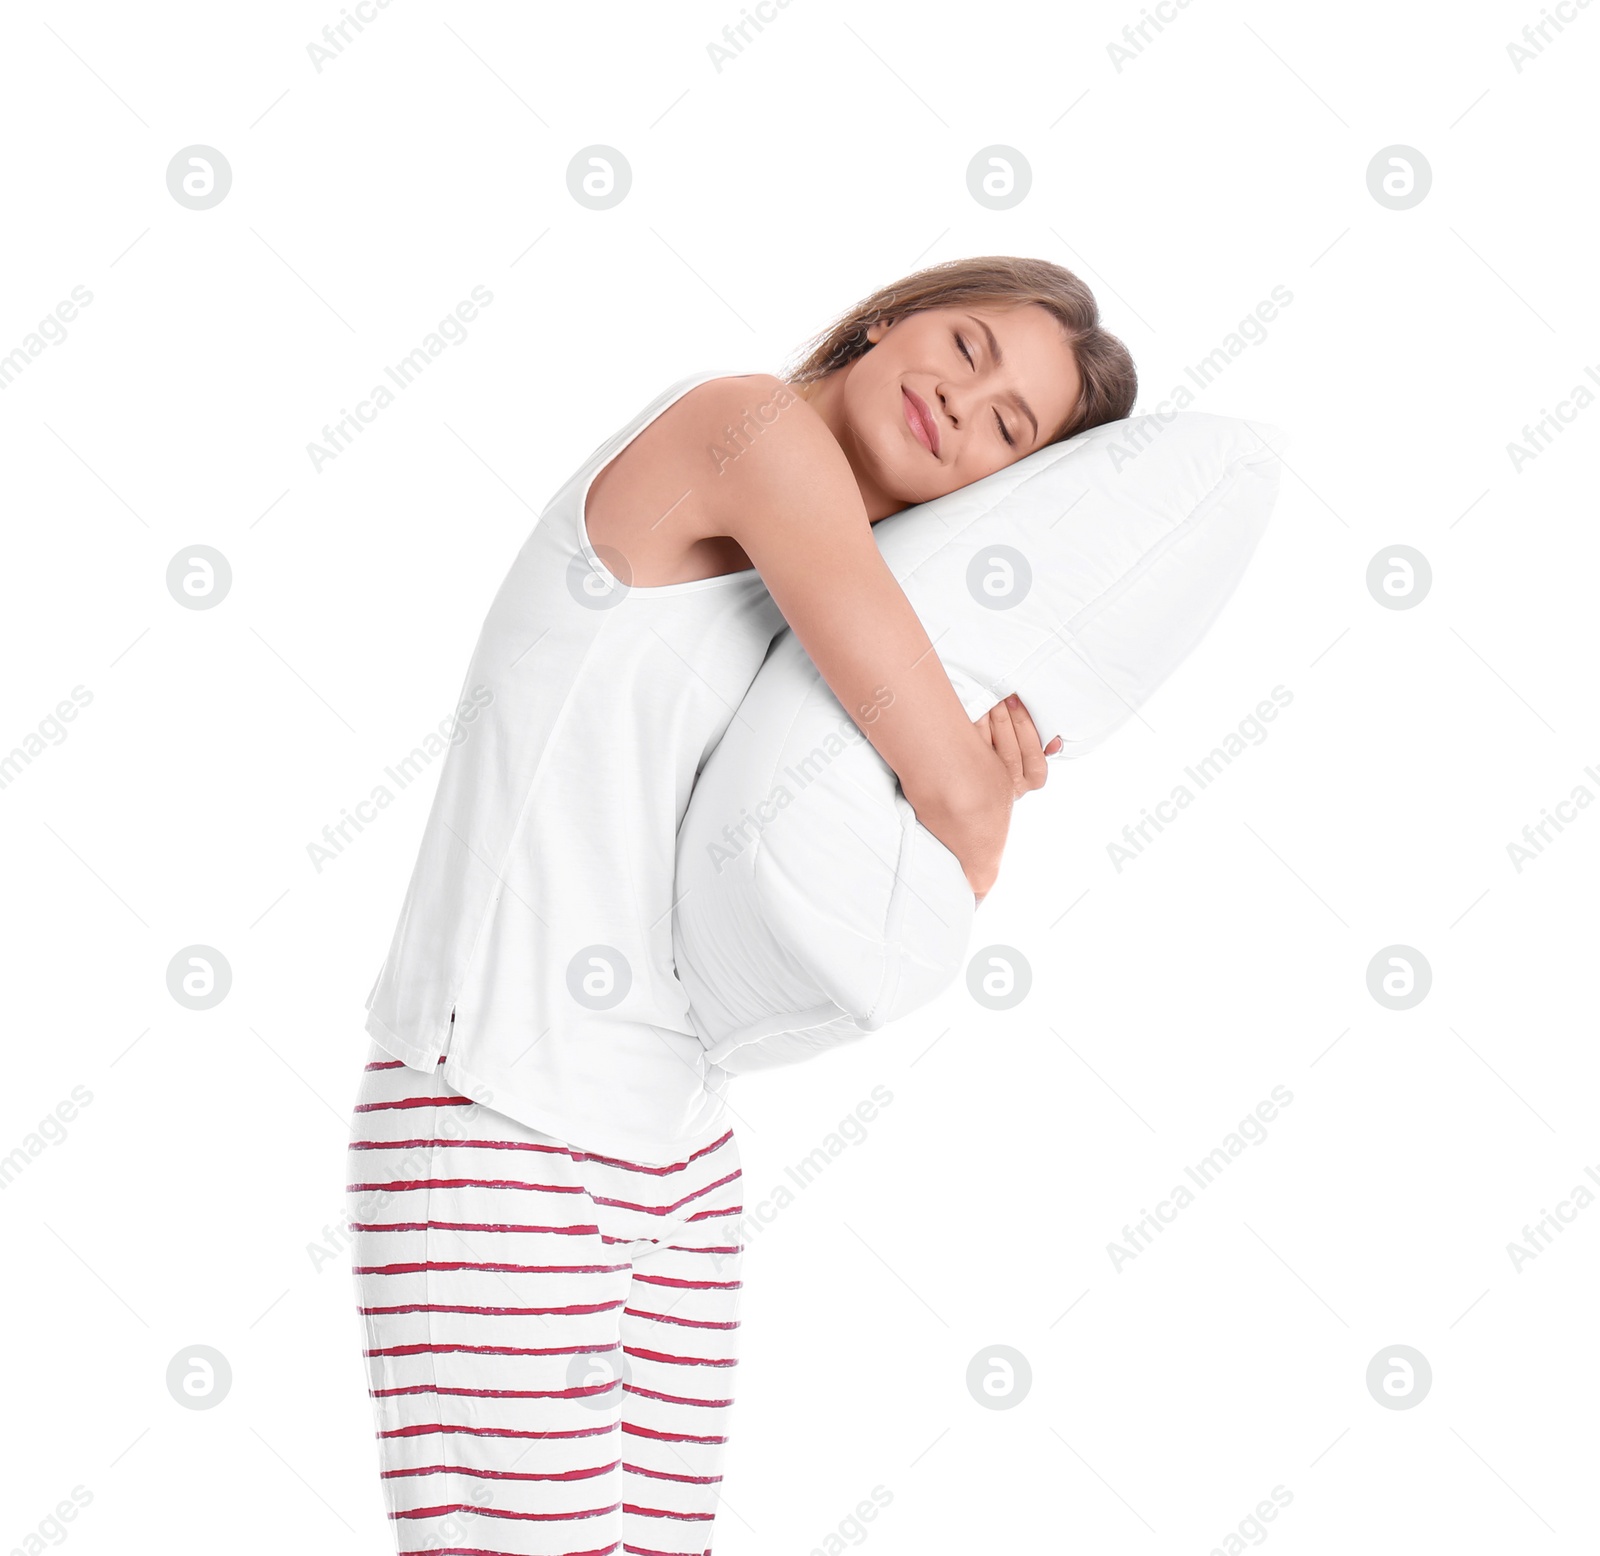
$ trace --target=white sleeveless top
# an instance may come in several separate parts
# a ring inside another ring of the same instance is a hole
[[[596,474],[650,422],[695,385],[731,374],[704,371],[671,385],[591,455],[543,510],[490,606],[466,676],[455,743],[449,748],[388,956],[368,998],[366,1030],[384,1049],[414,1068],[441,1075],[456,1090],[583,1150],[654,1164],[680,1160],[725,1130],[727,1072],[707,1061],[672,961],[674,842],[697,772],[724,731],[784,621],[755,569],[677,584],[632,588],[615,578],[590,543],[582,513]]]

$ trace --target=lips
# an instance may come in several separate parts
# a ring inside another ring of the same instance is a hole
[[[936,458],[940,448],[940,437],[937,424],[926,402],[908,388],[903,388],[903,402],[906,421],[917,438]]]

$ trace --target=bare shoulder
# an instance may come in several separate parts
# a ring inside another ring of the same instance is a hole
[[[865,510],[847,459],[822,418],[786,381],[766,373],[709,380],[682,397],[684,433],[698,448],[696,488],[703,517],[718,533],[736,534],[752,525],[802,511],[816,519],[834,513],[854,524],[865,524]]]
[[[785,381],[767,373],[713,378],[690,388],[655,418],[595,475],[586,501],[584,518],[591,541],[625,562],[636,584],[668,583],[735,570],[751,565],[745,542],[760,547],[763,537],[800,527],[785,521],[803,519],[814,544],[826,544],[831,536],[871,531],[848,460],[822,419]]]

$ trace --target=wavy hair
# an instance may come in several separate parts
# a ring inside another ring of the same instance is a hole
[[[1130,416],[1138,388],[1136,368],[1124,342],[1101,327],[1097,302],[1090,288],[1074,273],[1049,261],[1030,257],[983,256],[946,261],[916,272],[865,297],[804,345],[785,377],[793,384],[812,383],[848,365],[872,348],[865,332],[876,319],[890,320],[937,308],[980,305],[1008,308],[1033,304],[1043,307],[1064,326],[1083,386],[1071,412],[1045,443],[1056,443],[1094,426]]]

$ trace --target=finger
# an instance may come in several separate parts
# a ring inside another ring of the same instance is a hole
[[[1004,763],[1011,778],[1014,796],[1019,798],[1025,791],[1023,784],[1024,772],[1022,755],[1019,747],[1016,728],[1007,705],[1003,702],[993,710],[993,731],[994,747]]]
[[[1036,729],[1017,696],[1012,693],[1001,706],[1004,720],[1010,724],[1009,739],[1015,742],[1016,756],[1016,792],[1018,797],[1042,785],[1044,778],[1044,760]]]
[[[1062,737],[1056,736],[1052,740],[1044,749],[1047,756],[1054,755],[1060,752],[1063,747]]]
[[[1047,765],[1038,731],[1024,705],[1013,695],[1008,701],[1017,736],[1026,788],[1031,791],[1042,787],[1047,777]]]

